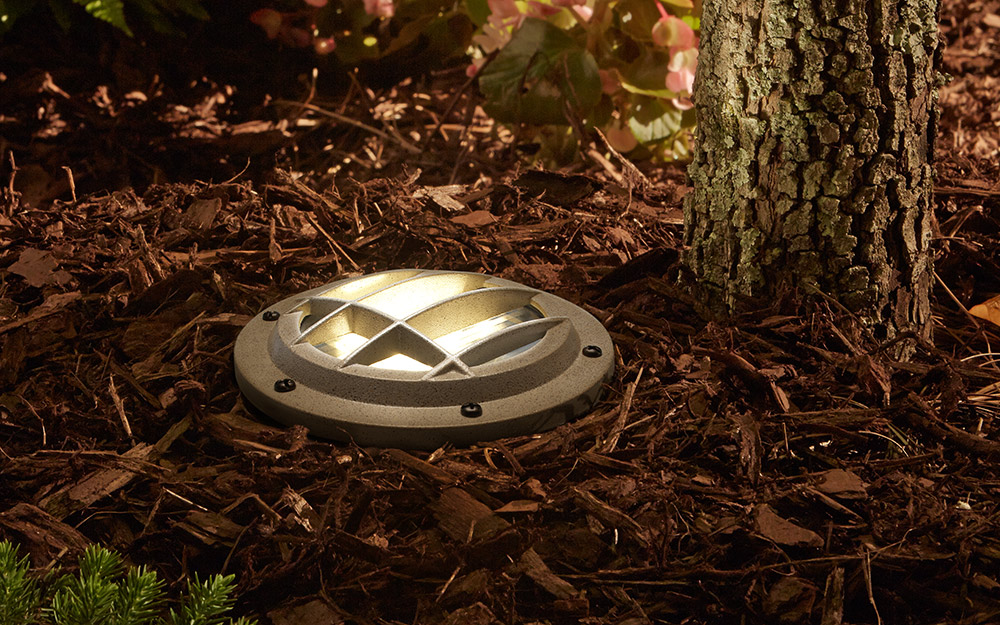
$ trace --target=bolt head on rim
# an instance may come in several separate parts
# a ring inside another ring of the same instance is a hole
[[[467,403],[461,406],[461,412],[462,416],[470,418],[477,418],[482,416],[482,408],[479,404],[475,403]]]

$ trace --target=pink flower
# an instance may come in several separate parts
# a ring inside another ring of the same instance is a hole
[[[677,17],[667,14],[657,0],[657,5],[661,12],[661,18],[653,25],[652,34],[654,44],[661,47],[679,47],[685,49],[696,47],[698,43],[698,37],[687,23]]]
[[[616,93],[620,89],[621,84],[616,71],[614,70],[605,70],[599,69],[598,72],[601,82],[602,88],[602,92],[609,95]]]
[[[251,22],[261,27],[270,40],[277,37],[282,26],[283,22],[283,15],[279,12],[272,9],[260,9],[253,12],[249,17]]]
[[[303,0],[309,5],[317,8],[321,8],[327,5],[328,0]]]
[[[512,37],[511,32],[507,25],[508,22],[512,22],[514,26],[518,25],[523,16],[519,16],[515,18],[504,19],[492,14],[488,18],[487,23],[483,25],[481,33],[473,37],[473,42],[481,48],[486,55],[503,47]],[[479,68],[485,61],[485,59],[478,59],[474,61]]]
[[[520,16],[520,12],[514,0],[488,0],[488,5],[492,15],[503,19],[519,17]]]
[[[667,88],[678,93],[689,92],[693,89],[694,74],[686,69],[678,71],[673,71],[667,74],[666,81]]]
[[[395,8],[392,0],[364,0],[365,10],[367,14],[382,17],[390,18],[394,16]]]
[[[558,7],[569,8],[576,12],[579,17],[585,22],[589,21],[593,14],[593,9],[586,4],[587,0],[550,0],[553,6]]]
[[[528,16],[546,18],[557,13],[561,10],[561,7],[554,6],[540,2],[536,0],[528,0]]]
[[[694,107],[693,103],[689,98],[685,97],[679,98],[674,98],[670,100],[671,104],[678,110],[683,111],[689,110]]]
[[[593,14],[593,8],[586,5],[576,5],[571,8],[579,15],[579,17],[585,22],[589,22]]]
[[[630,129],[617,120],[614,120],[604,127],[604,133],[610,145],[617,151],[621,153],[625,153],[635,149],[638,145],[638,141]]]
[[[681,50],[678,46],[671,49],[672,56],[667,68],[666,87],[679,94],[692,93],[698,54],[698,49]]]

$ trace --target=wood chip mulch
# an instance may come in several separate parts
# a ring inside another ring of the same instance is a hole
[[[258,190],[242,184],[155,186],[142,197],[126,192],[15,214],[5,223],[0,415],[2,466],[0,532],[23,543],[40,564],[99,541],[176,578],[195,571],[238,572],[244,609],[267,615],[273,623],[720,622],[746,617],[761,622],[916,622],[928,615],[983,618],[1000,614],[994,563],[1000,552],[995,526],[1000,372],[925,345],[909,363],[892,362],[837,312],[816,307],[791,315],[768,311],[723,323],[709,316],[673,282],[677,229],[676,190],[660,186],[656,203],[595,183],[566,207],[539,191],[567,179],[535,172],[472,193],[382,180],[320,194],[281,174]],[[580,303],[605,322],[617,344],[618,371],[604,401],[589,415],[552,432],[428,454],[331,444],[265,421],[245,409],[232,379],[231,346],[242,325],[269,302],[340,276],[400,266],[427,266],[484,271],[544,288]],[[976,341],[968,325],[953,329]],[[998,333],[981,327],[979,341]]]

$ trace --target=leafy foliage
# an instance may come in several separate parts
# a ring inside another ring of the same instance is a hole
[[[47,6],[59,24],[65,29],[69,29],[78,18],[79,8],[92,17],[108,23],[130,36],[134,35],[126,17],[126,13],[133,13],[157,31],[168,34],[182,34],[173,23],[176,17],[184,15],[201,20],[208,19],[209,15],[202,5],[200,0],[0,0],[0,36],[9,31],[19,18],[31,11],[40,9]]]
[[[470,73],[478,72],[481,89],[488,100],[486,110],[498,120],[531,124],[566,124],[568,115],[579,118],[588,126],[602,129],[613,146],[626,153],[639,147],[660,158],[676,158],[688,155],[688,132],[694,124],[691,97],[696,63],[700,6],[689,0],[486,0],[489,12],[474,39],[477,47]],[[472,15],[481,15],[480,0],[467,0]]]
[[[95,18],[105,21],[131,35],[132,33],[125,20],[124,8],[124,4],[122,0],[93,0],[89,1],[83,0],[75,0],[78,4],[82,4],[87,12]]]
[[[688,132],[695,121],[691,96],[698,51],[701,0],[397,0],[263,0],[271,5],[253,12],[249,17],[271,39],[290,47],[312,47],[319,56],[333,54],[345,67],[372,66],[374,75],[397,78],[471,58],[468,74],[476,77],[486,100],[484,109],[500,122],[535,127],[535,136],[542,144],[556,142],[542,154],[572,154],[572,135],[543,127],[560,126],[602,130],[612,146],[622,152],[636,151],[663,159],[687,157],[689,151]],[[131,35],[126,16],[132,10],[160,31],[171,31],[171,16],[182,14],[201,19],[209,17],[198,0],[0,0],[0,35],[21,15],[38,5],[47,4],[62,24],[69,26],[74,5]]]
[[[446,60],[468,55],[472,61],[467,74],[475,76],[486,99],[484,109],[499,122],[532,126],[545,154],[565,156],[571,135],[545,126],[599,128],[620,152],[639,150],[658,158],[685,158],[688,154],[688,132],[695,120],[691,95],[697,58],[700,0],[463,0],[455,5],[443,0],[274,0],[300,3],[297,10],[260,9],[250,17],[269,37],[287,46],[314,46],[318,54],[333,54],[348,67],[377,60],[393,62],[404,59],[412,73],[441,66]],[[413,63],[415,58],[431,64]]]
[[[274,0],[273,7],[258,9],[249,18],[262,28],[268,37],[286,46],[297,47],[313,46],[318,55],[333,54],[346,66],[376,63],[385,71],[399,70],[399,65],[405,65],[410,74],[439,67],[462,58],[469,46],[475,28],[461,4],[443,0],[307,0]]]
[[[566,120],[565,104],[577,110],[587,110],[595,108],[601,97],[601,81],[595,59],[570,36],[547,21],[535,18],[528,18],[493,60],[488,69],[480,77],[480,86],[487,99],[486,111],[499,121],[535,124],[562,124]]]
[[[172,608],[164,615],[165,599],[162,581],[155,572],[142,567],[130,569],[123,574],[124,567],[120,556],[100,546],[91,546],[79,557],[77,574],[59,574],[43,592],[40,582],[31,576],[27,557],[18,558],[18,547],[4,540],[0,545],[0,625],[25,625],[36,623],[47,625],[255,625],[255,621],[242,618],[235,620],[224,616],[233,606],[232,594],[235,589],[234,576],[213,575],[203,582],[196,577],[188,583],[187,592],[176,608]],[[50,599],[48,607],[40,608],[43,596]],[[46,581],[54,577],[50,575],[41,580]]]

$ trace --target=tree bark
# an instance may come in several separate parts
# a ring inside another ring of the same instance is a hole
[[[937,121],[938,0],[705,0],[695,95],[698,111],[697,142],[689,171],[694,187],[685,204],[685,260],[717,303],[734,311],[748,302],[771,298],[792,286],[831,295],[871,326],[879,339],[892,338],[909,329],[930,338],[932,171],[929,163]]]

